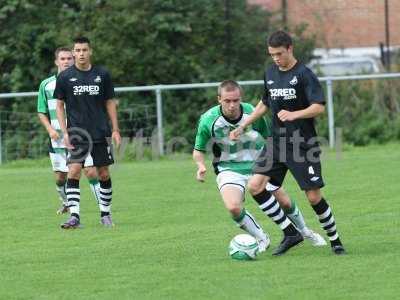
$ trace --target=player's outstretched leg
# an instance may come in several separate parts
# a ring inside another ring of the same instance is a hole
[[[256,239],[259,245],[259,252],[264,252],[269,247],[270,241],[268,236],[254,218],[243,206],[244,193],[245,193],[244,187],[247,181],[247,177],[238,173],[227,171],[220,173],[217,177],[217,181],[221,196],[225,206],[238,226]]]
[[[233,216],[232,214],[232,217],[239,227],[247,232],[254,237],[255,237],[258,243],[259,247],[259,251],[260,253],[266,251],[268,248],[270,244],[270,240],[268,236],[263,230],[260,225],[256,222],[255,218],[245,209],[243,208],[238,216]]]
[[[296,229],[280,207],[274,196],[269,192],[264,189],[261,192],[253,196],[262,211],[276,223],[282,230],[284,234],[284,237],[277,249],[272,254],[278,256],[283,254],[296,245],[302,242],[303,238],[301,234]]]

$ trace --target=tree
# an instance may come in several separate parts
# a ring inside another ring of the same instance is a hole
[[[72,38],[78,35],[85,35],[91,39],[94,49],[94,63],[105,65],[111,72],[116,86],[124,86],[218,81],[228,78],[240,80],[261,79],[264,68],[269,59],[266,53],[266,36],[278,26],[271,23],[270,14],[256,6],[249,6],[245,0],[232,0],[226,1],[204,0],[189,1],[185,0],[124,0],[116,1],[96,0],[51,0],[3,0],[0,10],[0,41],[0,92],[36,90],[41,80],[49,75],[50,71],[54,72],[53,61],[53,52],[58,46],[71,44]],[[198,91],[194,92],[173,92],[166,94],[165,103],[166,133],[178,132],[185,137],[193,139],[195,121],[198,117],[201,110],[215,102],[215,91]],[[0,103],[0,108],[18,111],[35,111],[36,101],[27,102],[25,98]],[[295,31],[304,46],[298,47],[297,57],[308,59],[314,44],[312,39],[303,37],[304,28]],[[127,107],[134,101],[148,102],[153,100],[148,93],[125,96],[120,107]],[[230,14],[226,12],[228,2]]]

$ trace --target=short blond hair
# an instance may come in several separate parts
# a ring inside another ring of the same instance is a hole
[[[72,50],[70,48],[66,47],[60,47],[56,49],[54,53],[55,55],[55,59],[58,59],[58,56],[60,52],[72,52]]]
[[[218,87],[218,96],[222,96],[221,95],[222,90],[229,91],[233,91],[239,88],[241,95],[243,91],[242,88],[238,82],[233,80],[223,80]]]

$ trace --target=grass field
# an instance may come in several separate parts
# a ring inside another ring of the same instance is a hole
[[[398,286],[400,265],[400,221],[399,181],[400,177],[400,144],[359,148],[347,148],[337,160],[335,153],[328,153],[323,163],[326,186],[324,193],[334,210],[339,232],[348,252],[347,256],[337,257],[332,254],[329,247],[314,248],[306,242],[281,257],[272,257],[270,249],[252,262],[232,261],[227,254],[228,243],[234,235],[240,233],[222,206],[210,167],[206,183],[200,184],[194,180],[195,167],[189,157],[178,157],[157,161],[117,164],[112,168],[114,193],[113,204],[114,229],[106,230],[99,225],[98,210],[90,194],[86,180],[82,180],[81,213],[83,228],[75,231],[62,231],[58,225],[66,219],[55,214],[58,204],[48,160],[11,164],[0,167],[1,206],[0,243],[0,299],[308,299],[398,299],[400,290]],[[290,176],[286,182],[287,189],[298,202],[311,228],[323,233],[311,209]],[[280,230],[258,210],[253,200],[247,196],[247,207],[271,235],[273,250],[281,240]]]

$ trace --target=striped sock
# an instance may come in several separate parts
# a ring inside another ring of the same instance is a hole
[[[326,202],[324,198],[322,198],[318,204],[312,206],[316,214],[317,214],[322,227],[325,230],[330,241],[332,246],[337,245],[341,245],[341,240],[340,242],[339,236],[336,230],[336,227],[335,220],[330,207],[328,203]]]
[[[266,190],[263,190],[262,192],[256,195],[253,195],[253,197],[259,205],[260,209],[269,217],[283,230],[285,235],[293,235],[297,233],[297,231],[293,225],[287,217],[272,194]]]
[[[110,214],[111,209],[112,195],[112,186],[111,179],[109,179],[105,181],[99,181],[100,183],[100,190],[99,188],[100,193],[99,206],[101,214],[101,217],[105,216]]]
[[[259,240],[264,240],[265,238],[265,234],[261,227],[259,225],[251,214],[243,208],[239,216],[235,217],[233,217],[234,220],[240,228],[244,230],[254,237]]]
[[[70,211],[71,215],[77,217],[79,220],[80,206],[80,195],[79,180],[67,178],[66,191],[66,193],[68,201],[68,207]]]

